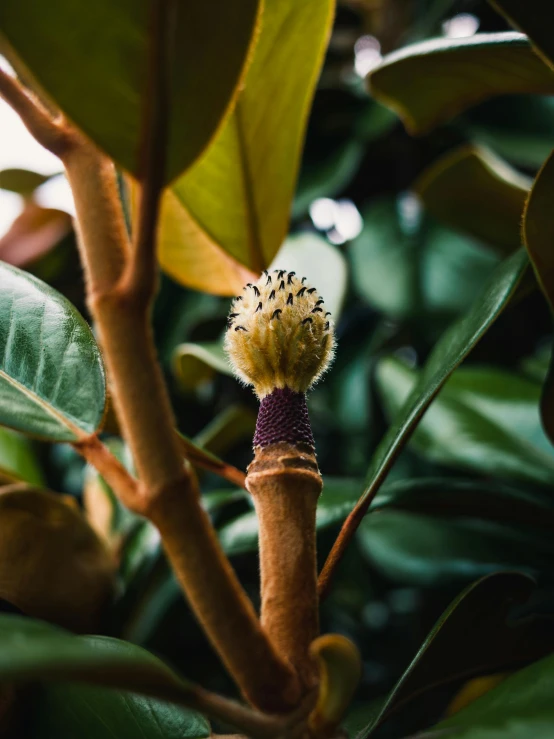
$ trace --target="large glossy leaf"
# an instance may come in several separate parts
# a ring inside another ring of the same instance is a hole
[[[455,372],[421,420],[412,438],[413,447],[436,463],[467,468],[483,474],[546,484],[554,484],[554,451],[541,428],[539,414],[540,385],[502,370],[463,368]],[[377,373],[378,385],[389,414],[395,419],[418,381],[418,372],[398,359],[388,358],[380,363]]]
[[[430,516],[414,512],[390,509],[368,514],[361,523],[357,540],[363,554],[375,569],[397,583],[422,587],[436,587],[456,583],[466,584],[478,577],[502,570],[522,570],[528,573],[549,572],[554,560],[554,547],[552,543],[552,529],[502,523],[462,515],[458,517]]]
[[[210,736],[210,725],[201,715],[159,700],[120,691],[77,685],[62,684],[43,687],[34,697],[32,709],[31,730],[33,739],[112,739],[137,739],[198,739]]]
[[[517,166],[533,171],[540,168],[554,146],[554,101],[551,96],[526,94],[527,95],[511,95],[492,99],[468,111],[463,117],[464,129],[473,140],[484,145]]]
[[[548,636],[548,626],[533,620],[509,621],[511,606],[526,601],[533,590],[533,582],[525,576],[514,573],[504,573],[487,577],[469,587],[459,595],[440,617],[403,675],[366,728],[358,734],[358,739],[364,739],[372,735],[377,727],[392,713],[413,698],[421,700],[426,690],[438,685],[501,669],[509,668],[540,657],[551,649],[552,641]]]
[[[548,491],[509,486],[492,481],[436,477],[401,480],[385,485],[375,499],[370,509],[369,516],[379,511],[400,510],[426,515],[453,518],[471,518],[534,527],[540,532],[547,533],[554,530],[554,501]]]
[[[193,287],[221,294],[236,293],[238,266],[231,268],[230,261],[258,273],[270,264],[287,234],[292,201],[308,112],[327,42],[334,5],[333,0],[267,0],[263,13],[260,37],[240,95],[232,115],[201,159],[173,186],[164,203],[161,226],[159,255],[162,266],[176,280]]]
[[[436,726],[437,736],[453,737],[451,739],[491,739],[496,736],[505,739],[550,739],[554,722],[554,705],[552,699],[552,687],[554,679],[554,656],[550,655],[511,676],[500,684],[451,718]]]
[[[444,334],[436,345],[427,362],[418,381],[377,449],[368,473],[368,485],[360,501],[361,506],[367,506],[381,485],[398,454],[408,440],[425,412],[454,369],[461,363],[487,331],[509,302],[527,267],[528,262],[525,252],[519,251],[500,264],[485,290],[466,315],[458,321]]]
[[[554,505],[549,492],[511,487],[492,482],[446,478],[416,479],[385,484],[374,501],[359,530],[358,543],[373,565],[393,579],[405,583],[436,586],[456,581],[465,582],[499,569],[522,568],[535,571],[551,565],[553,553],[550,542],[554,528]]]
[[[43,475],[30,443],[24,436],[10,429],[0,428],[0,483],[7,482],[23,482],[33,485],[40,486],[44,484]]]
[[[484,242],[499,248],[503,252],[510,253],[521,246],[520,226],[525,200],[532,183],[531,179],[518,172],[491,152],[481,147],[464,146],[442,157],[423,173],[414,185],[427,210],[439,220]]]
[[[38,0],[5,0],[0,7],[0,32],[17,56],[14,63],[18,68],[18,59],[62,110],[102,148],[126,169],[136,174],[140,167],[141,120],[146,100],[147,63],[153,3],[148,0],[99,0],[84,4],[66,0],[53,0],[46,5]],[[167,178],[172,180],[187,168],[199,155],[216,132],[239,83],[255,31],[259,0],[245,0],[238,5],[219,0],[210,3],[182,2],[175,5],[176,17],[171,21],[174,38],[171,71],[171,83]]]
[[[58,293],[44,283],[14,267],[0,263],[0,423],[29,434],[59,441],[75,441],[96,431],[103,417],[105,402],[105,378],[101,357],[90,328],[72,305]]]
[[[436,39],[408,46],[385,57],[381,65],[369,74],[368,79],[370,90],[374,97],[396,111],[410,132],[420,134],[430,130],[436,125],[455,116],[471,106],[493,96],[514,93],[528,93],[549,94],[554,92],[554,78],[552,72],[534,52],[524,34],[509,33],[482,34],[460,39]]]
[[[5,682],[72,682],[87,683],[127,690],[186,704],[190,698],[194,688],[180,678],[160,660],[147,651],[127,642],[100,636],[76,636],[44,622],[20,616],[0,614],[0,681]]]
[[[551,29],[554,22],[554,8],[550,0],[531,0],[527,3],[520,0],[489,0],[496,9],[508,18],[513,25],[528,35],[533,45],[546,62],[554,69],[554,40],[552,36]]]
[[[359,294],[377,308],[392,317],[412,319],[430,314],[442,314],[453,317],[468,308],[481,291],[498,260],[496,256],[471,239],[424,219],[417,202],[413,196],[395,199],[387,197],[372,202],[364,214],[364,228],[349,247],[354,286]],[[450,288],[456,282],[456,291]]]

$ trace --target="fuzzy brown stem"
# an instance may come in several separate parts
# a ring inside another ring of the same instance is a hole
[[[40,144],[56,155],[61,156],[66,150],[68,143],[68,129],[61,118],[54,119],[40,101],[29,91],[25,89],[15,77],[0,68],[0,94],[6,101],[20,116],[27,129]]]
[[[315,525],[317,501],[322,489],[322,481],[312,447],[302,443],[294,445],[284,441],[257,448],[254,460],[248,468],[246,487],[252,495],[259,521],[259,527],[262,604],[262,623],[280,654],[294,666],[305,689],[313,686],[317,680],[317,670],[309,651],[310,645],[319,633],[316,558],[316,532]]]
[[[122,464],[100,440],[97,436],[93,435],[82,441],[74,443],[73,447],[99,472],[107,483],[116,493],[123,504],[130,507],[140,494],[138,481],[132,477]]]
[[[145,302],[141,285],[135,294],[132,283],[114,284],[115,277],[122,275],[121,260],[125,260],[128,248],[122,213],[111,199],[112,172],[96,149],[82,152],[72,151],[66,163],[72,184],[77,183],[74,192],[80,228],[80,243],[89,280],[89,305],[94,316],[112,385],[114,402],[123,433],[132,451],[140,481],[137,495],[124,501],[130,508],[147,517],[159,528],[164,546],[177,577],[204,629],[246,697],[255,705],[265,710],[282,711],[289,710],[298,696],[294,674],[280,658],[262,629],[253,609],[220,547],[209,521],[201,509],[193,478],[185,469],[167,392],[156,356],[149,315],[150,300]],[[98,187],[102,197],[98,199],[79,180],[86,179],[94,156],[98,157],[95,170],[99,178],[109,180]],[[114,239],[121,242],[111,255]],[[96,213],[94,219],[88,214],[89,207]],[[104,233],[111,223],[113,228],[109,234]],[[106,208],[106,219],[102,218],[102,208]]]
[[[120,279],[130,251],[130,245],[124,219],[119,201],[118,187],[115,167],[110,159],[101,153],[94,145],[78,132],[73,131],[71,135],[71,143],[63,154],[62,159],[73,195],[77,212],[76,229],[81,247],[81,256],[85,270],[89,300],[96,294],[102,295],[113,289]]]
[[[299,686],[290,668],[283,662],[276,659],[272,646],[261,629],[251,629],[257,619],[251,603],[246,598],[238,600],[236,594],[239,589],[234,573],[228,561],[220,556],[219,544],[206,513],[197,505],[179,505],[184,495],[197,501],[198,492],[190,483],[190,476],[186,484],[178,483],[153,507],[149,516],[160,532],[166,552],[178,578],[186,589],[192,607],[225,663],[243,689],[245,695],[251,703],[270,713],[282,712],[293,707],[299,698]],[[184,530],[188,532],[186,536],[181,535]]]

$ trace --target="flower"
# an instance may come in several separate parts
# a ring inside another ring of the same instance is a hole
[[[325,310],[324,301],[313,287],[306,282],[306,278],[299,279],[294,272],[275,270],[270,274],[266,270],[256,284],[249,283],[243,289],[243,293],[234,300],[231,309],[225,341],[225,347],[236,375],[247,385],[252,385],[258,397],[262,399],[276,389],[289,388],[295,392],[304,393],[319,379],[331,363],[334,353],[334,325],[329,312]]]

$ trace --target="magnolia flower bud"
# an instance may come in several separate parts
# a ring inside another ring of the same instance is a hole
[[[296,393],[305,393],[322,375],[328,367],[334,355],[334,328],[330,313],[326,311],[323,299],[319,296],[315,288],[306,283],[306,278],[298,279],[293,271],[275,270],[270,274],[266,270],[256,284],[247,284],[242,294],[233,301],[225,342],[225,346],[237,376],[248,385],[252,385],[260,400],[277,390],[288,389]]]

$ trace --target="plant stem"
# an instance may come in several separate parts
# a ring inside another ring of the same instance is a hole
[[[323,485],[313,450],[308,444],[293,445],[287,442],[280,442],[264,447],[257,447],[254,460],[248,469],[246,485],[253,497],[259,521],[259,541],[262,597],[262,624],[281,655],[294,666],[305,689],[313,687],[317,681],[317,667],[310,654],[310,645],[319,632],[316,559],[316,506]]]
[[[70,135],[70,144],[61,156],[78,211],[76,225],[79,243],[84,244],[93,238],[95,244],[101,245],[94,248],[81,248],[80,253],[87,283],[87,293],[89,301],[94,300],[96,295],[108,294],[119,282],[130,253],[130,245],[120,207],[116,169],[109,158],[100,153],[84,136],[73,130]]]
[[[54,154],[61,156],[67,146],[67,134],[68,130],[62,118],[54,119],[41,103],[12,76],[0,68],[0,94],[5,100],[20,116],[25,126],[37,141]]]
[[[194,465],[218,475],[229,481],[239,487],[245,489],[245,473],[221,459],[207,450],[200,447],[188,438],[179,433],[177,433],[179,443],[183,456]]]
[[[98,228],[101,219],[85,220],[81,224],[80,240],[85,263],[90,271],[91,295],[88,302],[96,321],[113,389],[114,402],[124,435],[131,449],[141,484],[141,494],[125,504],[147,517],[159,528],[164,546],[177,577],[204,629],[247,698],[255,705],[266,710],[276,711],[289,709],[296,698],[292,673],[277,655],[259,623],[252,607],[220,547],[206,514],[202,511],[193,479],[183,464],[181,448],[174,430],[175,424],[166,389],[156,356],[149,316],[151,302],[145,303],[141,285],[137,296],[133,291],[134,281],[102,292],[94,269],[101,269],[98,259],[88,257],[92,253],[102,255],[106,239],[99,239]],[[89,208],[90,202],[80,200],[78,188],[76,194],[77,215]],[[70,181],[87,176],[87,171],[72,171]],[[70,159],[69,167],[78,166],[84,159],[77,157]],[[124,219],[120,210],[121,228]]]
[[[137,241],[138,249],[131,255],[112,162],[80,133],[56,121],[12,78],[0,72],[0,90],[42,144],[62,158],[74,196],[78,225],[78,242],[86,275],[88,303],[96,322],[113,391],[114,402],[124,435],[133,455],[141,482],[134,489],[92,439],[76,445],[94,463],[98,463],[126,505],[158,525],[170,562],[205,631],[248,700],[261,709],[273,712],[285,712],[295,705],[299,695],[297,680],[291,668],[281,659],[260,625],[252,606],[221,549],[207,515],[202,511],[194,478],[184,466],[169,399],[155,351],[149,314],[156,284],[154,272],[156,197],[143,194],[140,207],[150,209],[151,216],[141,215],[142,232]],[[139,258],[148,262],[150,274],[138,265]],[[137,263],[128,273],[128,264]]]
[[[122,503],[128,507],[132,506],[140,494],[138,481],[134,478],[130,474],[121,463],[100,440],[97,436],[93,435],[82,441],[74,443],[73,447],[93,466],[98,470],[107,483],[117,494]]]

